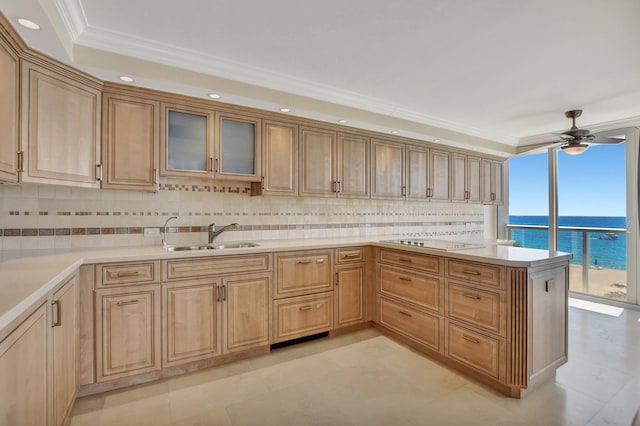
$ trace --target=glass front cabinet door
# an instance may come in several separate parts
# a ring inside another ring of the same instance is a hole
[[[214,116],[213,112],[194,108],[185,108],[164,104],[162,110],[163,123],[161,127],[163,132],[161,147],[161,175],[168,176],[199,177],[212,178],[214,157],[213,150],[213,128]]]
[[[261,139],[260,131],[261,127],[261,120],[236,114],[216,113],[217,130],[216,134],[214,175],[216,179],[223,179],[243,181],[260,181],[261,175],[261,161],[260,157],[261,149],[260,143]]]

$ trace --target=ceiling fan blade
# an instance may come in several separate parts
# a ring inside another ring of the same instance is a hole
[[[532,153],[537,151],[542,152],[547,149],[555,146],[562,145],[566,143],[566,141],[551,141],[547,142],[528,145],[520,146],[516,147],[516,154],[518,155],[528,153]]]
[[[622,142],[626,139],[622,137],[611,138],[597,137],[592,140],[588,143],[595,144],[617,144]]]
[[[563,133],[552,133],[560,138],[564,141],[568,142],[573,140],[576,138],[572,135],[571,135]]]

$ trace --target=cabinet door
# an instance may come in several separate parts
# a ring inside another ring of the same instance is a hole
[[[298,126],[289,124],[266,121],[264,123],[262,148],[263,194],[284,195],[289,195],[296,196],[298,192]]]
[[[502,162],[498,161],[492,161],[492,175],[491,173],[492,181],[492,202],[499,205],[503,204],[503,167]]]
[[[434,150],[430,150],[429,157],[429,198],[433,201],[451,201],[451,188],[450,184],[451,172],[450,166],[451,160],[451,154],[447,152]]]
[[[222,292],[224,335],[224,353],[240,351],[269,344],[270,293],[271,279],[271,273],[260,273],[262,274],[244,275],[223,278]]]
[[[160,146],[161,158],[160,174],[165,176],[213,178],[213,148],[213,131],[214,115],[212,111],[191,107],[184,107],[168,104],[162,104],[161,123],[161,142]]]
[[[453,153],[452,158],[452,201],[457,202],[466,202],[467,200],[466,178],[467,158],[465,155]]]
[[[159,125],[159,103],[146,99],[105,93],[103,100],[103,168],[102,188],[157,191]]]
[[[365,321],[366,317],[365,305],[366,306],[365,263],[356,263],[358,264],[345,265],[336,267],[335,278],[335,310],[335,328],[356,324]]]
[[[18,160],[17,162],[19,147],[18,141],[19,129],[19,61],[18,56],[4,40],[0,35],[0,75],[3,77],[0,80],[0,181],[18,182]]]
[[[397,143],[376,140],[372,140],[371,145],[371,198],[384,199],[405,199],[404,167],[405,153],[405,145]]]
[[[211,357],[221,353],[219,312],[220,298],[218,291],[220,284],[220,279],[211,279],[203,281],[189,281],[181,283],[163,284],[162,288],[163,294],[162,306],[163,318],[163,346],[162,362],[164,367]]]
[[[26,173],[22,177],[23,181],[50,183],[98,188],[99,184],[96,174],[100,153],[100,130],[101,92],[81,82],[27,62],[23,62],[22,121],[22,145],[25,152]]]
[[[275,271],[274,298],[278,298],[330,291],[333,289],[332,268],[333,259],[332,254],[332,250],[310,250],[308,251],[281,253],[276,254],[274,265]]]
[[[406,150],[406,168],[407,166],[406,175],[407,199],[420,200],[426,200],[429,194],[428,187],[429,150],[428,149],[415,146],[407,145]]]
[[[47,383],[47,332],[46,305],[43,304],[0,343],[0,425],[47,425],[47,396],[48,392]]]
[[[305,128],[300,128],[300,196],[310,195],[315,196],[336,197],[336,192],[335,177],[336,173],[335,155],[336,133],[328,131]]]
[[[345,134],[338,134],[337,157],[338,174],[336,175],[338,196],[350,198],[370,198],[369,187],[370,172],[369,164],[370,160],[369,145],[369,138]]]
[[[481,201],[485,204],[492,204],[492,191],[493,193],[492,176],[493,170],[492,161],[487,159],[481,159]]]
[[[77,277],[76,275],[61,288],[52,295],[50,307],[51,307],[51,358],[51,413],[53,424],[62,425],[70,411],[74,401],[78,387],[79,358],[78,345],[78,294]]]
[[[467,193],[467,201],[473,203],[479,203],[481,200],[481,181],[480,177],[481,173],[481,162],[480,158],[472,157],[467,157],[466,183]]]
[[[119,288],[100,290],[96,290],[96,327],[97,381],[100,382],[160,369],[160,292],[159,285],[151,285],[132,288]]]
[[[216,113],[215,167],[214,179],[225,179],[239,181],[261,181],[261,121],[250,117],[227,113]]]

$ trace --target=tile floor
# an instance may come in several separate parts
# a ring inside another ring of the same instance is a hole
[[[275,350],[264,356],[158,382],[78,399],[75,404],[70,422],[71,426],[143,425],[455,425],[630,425],[640,402],[640,312],[625,310],[619,318],[572,307],[569,314],[569,362],[558,370],[556,380],[546,384],[522,400],[510,399],[370,329],[334,338],[327,338]]]

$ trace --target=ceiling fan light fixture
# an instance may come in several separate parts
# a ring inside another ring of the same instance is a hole
[[[580,143],[576,144],[570,144],[562,146],[561,147],[562,150],[566,153],[570,155],[578,155],[582,153],[588,149],[589,145],[585,144]]]

